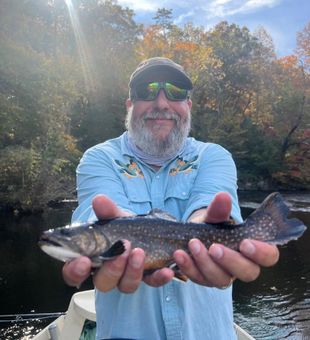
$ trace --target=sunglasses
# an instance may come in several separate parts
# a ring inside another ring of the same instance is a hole
[[[160,90],[163,89],[165,94],[166,98],[171,101],[183,101],[189,97],[189,91],[181,88],[169,82],[152,82],[150,83],[146,83],[138,84],[131,92],[131,99],[133,100],[152,101],[156,99],[158,95]]]

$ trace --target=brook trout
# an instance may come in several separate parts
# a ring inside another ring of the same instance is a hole
[[[160,268],[167,267],[174,268],[173,252],[178,249],[188,250],[188,243],[191,238],[199,238],[207,248],[213,243],[219,243],[238,251],[240,241],[246,238],[264,241],[272,244],[281,245],[298,238],[306,231],[306,226],[299,220],[295,218],[291,219],[287,218],[289,210],[282,197],[279,193],[271,193],[263,202],[258,209],[253,212],[242,224],[233,224],[226,222],[216,224],[202,223],[185,223],[178,221],[172,216],[158,209],[151,210],[148,214],[125,217],[71,225],[43,232],[39,244],[41,249],[49,255],[64,262],[80,256],[86,256],[90,258],[94,268],[102,266],[103,261],[111,259],[121,254],[125,251],[123,240],[126,239],[130,241],[133,247],[139,247],[145,250],[146,255],[144,271],[148,273]],[[176,276],[183,279],[175,268]]]

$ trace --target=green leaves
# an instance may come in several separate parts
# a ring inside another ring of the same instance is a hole
[[[0,145],[0,201],[13,205],[19,204],[26,209],[40,209],[52,200],[74,196],[75,168],[82,153],[86,148],[120,134],[124,130],[125,104],[128,93],[127,87],[129,76],[140,60],[154,56],[166,56],[183,65],[193,80],[192,134],[199,139],[219,143],[231,151],[237,163],[241,185],[260,182],[273,182],[286,188],[290,184],[303,188],[310,186],[309,145],[309,94],[310,89],[308,59],[309,24],[298,35],[298,54],[277,59],[274,50],[272,40],[263,27],[253,34],[245,27],[223,22],[208,30],[189,23],[182,28],[173,24],[173,10],[161,8],[153,15],[154,24],[146,27],[136,23],[132,9],[121,7],[116,1],[78,0],[74,2],[83,44],[78,46],[68,11],[63,0],[46,0],[36,1],[2,0],[0,15],[2,29],[0,33]],[[81,55],[81,47],[86,50]]]

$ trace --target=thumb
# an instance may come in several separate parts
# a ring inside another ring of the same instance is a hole
[[[122,210],[108,197],[104,195],[98,195],[94,197],[92,202],[93,208],[99,220],[100,219],[109,219],[118,217],[122,217],[129,216],[130,214]]]
[[[209,205],[207,209],[206,218],[206,222],[212,223],[216,223],[225,221],[229,220],[229,219],[231,212],[232,206],[232,202],[231,198],[229,194],[225,192],[220,192],[215,195],[215,196]]]

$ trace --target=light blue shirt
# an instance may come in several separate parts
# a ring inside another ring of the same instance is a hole
[[[242,222],[237,196],[237,181],[235,164],[229,152],[217,144],[199,142],[192,138],[187,139],[185,148],[179,156],[169,162],[157,172],[136,158],[127,150],[124,135],[97,145],[86,151],[77,169],[77,185],[79,205],[73,215],[73,221],[84,221],[96,219],[91,204],[92,198],[98,194],[106,194],[122,209],[137,214],[146,214],[150,209],[158,208],[168,212],[180,220],[186,221],[195,210],[207,206],[218,191],[227,191],[233,199],[232,216],[236,222]],[[200,339],[221,340],[236,339],[233,323],[232,294],[231,288],[223,290],[201,286],[189,281],[182,283],[175,280],[159,288],[154,288],[142,283],[134,294],[124,294],[115,289],[107,293],[96,292],[97,332],[97,339],[124,338],[150,340],[195,340]]]

